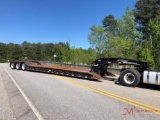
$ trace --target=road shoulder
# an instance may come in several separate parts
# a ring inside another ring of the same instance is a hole
[[[0,120],[8,119],[9,120],[16,120],[15,116],[14,115],[13,110],[10,104],[8,95],[6,91],[6,88],[5,88],[1,73],[0,71]],[[0,69],[2,69],[1,67]]]
[[[0,66],[0,78],[1,86],[3,87],[0,87],[1,88],[3,88],[0,90],[3,90],[3,94],[1,94],[4,99],[1,100],[0,103],[1,104],[5,104],[1,107],[5,106],[4,107],[6,106],[6,108],[0,109],[1,110],[3,114],[3,118],[1,119],[7,119],[12,120],[13,118],[13,120],[17,119],[22,120],[28,119],[37,120],[37,118],[28,104],[25,100],[24,98],[18,89],[9,76],[3,68],[4,67]]]

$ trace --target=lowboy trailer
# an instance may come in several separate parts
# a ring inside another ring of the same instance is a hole
[[[75,77],[82,78],[91,79],[95,79],[99,80],[104,79],[101,76],[84,68],[79,68],[66,66],[54,65],[47,65],[45,62],[41,61],[33,61],[28,60],[26,61],[14,61],[10,62],[10,65],[11,69],[14,69],[26,71],[30,71],[39,72],[48,73],[60,75]]]
[[[24,61],[11,61],[10,64],[11,69],[23,70],[24,72],[25,70],[30,71],[41,72],[54,74],[68,76],[82,78],[87,79],[102,80],[107,77],[115,77],[116,75],[108,71],[108,70],[112,68],[108,67],[111,66],[113,64],[120,66],[125,66],[125,69],[124,67],[118,70],[121,72],[119,74],[118,81],[125,86],[134,87],[141,83],[152,84],[156,85],[160,85],[160,71],[155,71],[149,70],[149,68],[151,65],[150,63],[142,61],[128,59],[120,58],[100,58],[92,62],[90,70],[89,70],[85,68],[80,68],[67,66],[53,65],[48,65],[44,62],[40,61],[28,61],[30,60]],[[127,69],[127,66],[131,66],[133,67],[128,67]]]

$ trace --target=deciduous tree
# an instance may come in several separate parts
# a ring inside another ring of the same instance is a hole
[[[106,33],[103,27],[101,26],[92,26],[91,28],[91,32],[88,37],[88,40],[91,45],[91,47],[95,49],[97,53],[97,57],[101,57],[104,52],[105,52],[107,44],[107,39],[108,41],[106,34]]]

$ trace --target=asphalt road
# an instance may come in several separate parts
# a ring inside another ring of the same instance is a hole
[[[0,64],[0,71],[9,100],[9,102],[15,118],[21,120],[26,119],[35,120],[33,119],[57,120],[109,120],[125,119],[152,120],[160,120],[160,86],[144,85],[139,87],[133,88],[122,86],[118,84],[111,80],[95,81],[73,78],[54,75],[48,74],[25,71],[15,70],[11,70],[8,63]]]

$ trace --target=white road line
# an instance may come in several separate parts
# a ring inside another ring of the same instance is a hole
[[[38,120],[44,120],[44,118],[42,116],[33,104],[29,99],[27,96],[20,87],[17,83],[12,77],[7,70],[3,67],[3,68],[8,74],[18,89],[24,98],[31,108],[36,116],[37,116]]]

